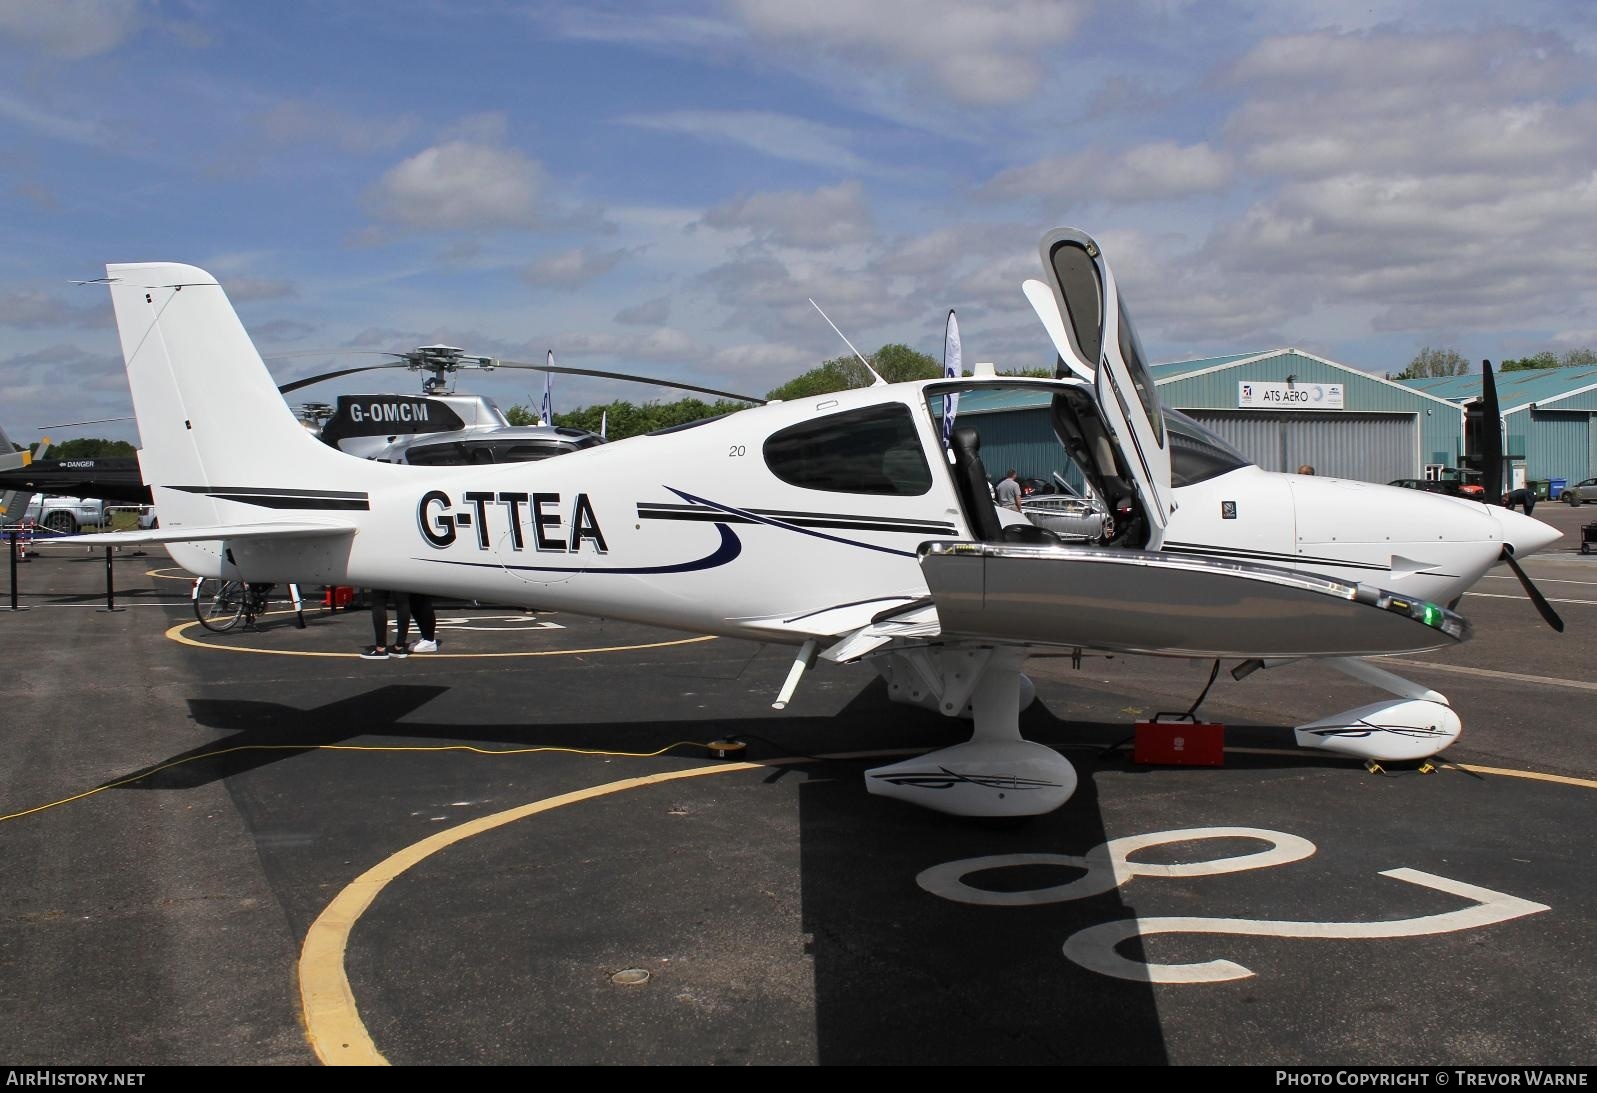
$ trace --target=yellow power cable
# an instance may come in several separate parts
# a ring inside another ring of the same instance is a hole
[[[128,778],[104,784],[74,795],[29,809],[0,816],[0,822],[14,820],[84,799],[104,791],[133,783],[179,765],[241,751],[266,750],[381,752],[436,752],[459,751],[494,757],[546,753],[558,753],[597,757],[649,759],[659,757],[679,747],[696,747],[710,750],[711,744],[689,741],[678,741],[652,752],[627,752],[554,746],[542,746],[506,749],[487,749],[469,745],[391,745],[297,745],[291,744],[269,745],[240,745],[203,753],[166,763]]]

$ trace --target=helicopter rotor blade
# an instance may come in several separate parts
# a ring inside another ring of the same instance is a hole
[[[278,390],[284,395],[311,385],[349,375],[373,370],[402,368],[409,369],[412,365],[402,362],[398,363],[369,365],[333,371],[294,381],[279,386]]]
[[[629,381],[710,395],[760,405],[765,404],[765,399],[703,386],[633,374],[534,363],[498,360],[495,367],[522,369],[545,372]]]

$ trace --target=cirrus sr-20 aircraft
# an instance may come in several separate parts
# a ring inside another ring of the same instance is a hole
[[[1456,739],[1462,725],[1445,697],[1360,658],[1448,647],[1467,638],[1469,623],[1449,608],[1492,566],[1548,547],[1558,532],[1508,509],[1368,483],[1265,472],[1190,419],[1162,407],[1108,263],[1090,236],[1063,228],[1042,239],[1044,279],[1023,286],[1059,357],[1056,379],[976,376],[887,384],[775,404],[528,464],[419,467],[367,461],[315,441],[294,418],[216,279],[194,266],[158,263],[106,267],[142,441],[140,465],[160,513],[161,529],[103,540],[161,542],[194,575],[395,588],[601,616],[798,647],[778,709],[815,658],[871,664],[887,681],[892,699],[972,719],[969,742],[866,772],[869,790],[961,816],[1024,816],[1055,810],[1074,792],[1076,772],[1056,750],[1022,739],[1018,717],[1034,691],[1020,669],[1030,653],[1086,650],[1245,661],[1241,670],[1315,657],[1388,693],[1389,697],[1297,728],[1299,743],[1391,761],[1429,757]],[[977,429],[957,426],[944,443],[944,400],[998,390],[1043,409],[1061,448],[1115,517],[1108,541],[1067,541],[992,503]]]

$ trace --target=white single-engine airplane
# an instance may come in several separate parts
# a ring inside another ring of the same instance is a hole
[[[962,816],[1027,816],[1057,809],[1076,788],[1076,772],[1055,750],[1022,739],[1017,716],[1034,692],[1020,670],[1029,653],[1066,649],[1245,660],[1244,669],[1315,657],[1397,696],[1297,728],[1300,743],[1381,759],[1425,758],[1455,740],[1461,723],[1443,696],[1357,658],[1446,647],[1467,637],[1468,623],[1448,608],[1495,563],[1544,548],[1559,536],[1545,524],[1498,507],[1373,484],[1262,471],[1190,419],[1162,408],[1107,262],[1085,233],[1058,229],[1041,242],[1047,281],[1024,286],[1060,357],[1056,380],[977,376],[883,385],[764,406],[531,464],[421,468],[366,461],[317,442],[295,420],[215,278],[191,265],[127,263],[107,270],[141,436],[140,462],[163,527],[104,540],[162,542],[195,575],[397,588],[561,610],[801,647],[776,706],[781,709],[816,653],[835,662],[869,661],[886,680],[892,699],[974,719],[971,741],[866,773],[869,790]],[[1116,515],[1108,545],[1065,542],[992,504],[975,429],[957,427],[944,447],[942,400],[995,390],[1026,395],[1046,410],[1061,446]]]

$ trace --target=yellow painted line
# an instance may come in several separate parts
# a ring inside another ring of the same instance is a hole
[[[590,655],[671,647],[717,640],[714,635],[701,636],[658,642],[595,648],[452,654],[434,653],[412,654],[419,660],[512,658]],[[245,646],[214,644],[193,639],[183,632],[200,626],[198,620],[173,625],[165,634],[166,638],[200,649],[266,655],[331,658],[359,658],[359,653],[254,648]],[[283,614],[292,612],[277,611],[269,614]]]
[[[1448,761],[1441,769],[1451,767],[1479,774],[1487,774],[1576,786],[1582,788],[1597,789],[1597,779],[1591,779],[1537,772],[1453,762]]]
[[[338,894],[311,926],[304,943],[298,967],[302,1009],[308,1040],[322,1062],[329,1065],[389,1065],[377,1048],[361,1020],[345,970],[344,956],[351,929],[385,886],[423,860],[463,840],[538,813],[643,786],[734,771],[758,769],[762,763],[722,763],[612,782],[552,797],[464,823],[406,847],[359,876]]]
[[[374,1044],[360,1016],[347,975],[344,958],[349,936],[356,922],[389,883],[425,859],[465,839],[553,809],[651,785],[699,777],[807,761],[803,756],[751,762],[726,762],[616,781],[551,797],[463,823],[404,848],[359,876],[337,895],[311,925],[303,945],[298,971],[303,1020],[310,1045],[325,1065],[390,1065]],[[919,753],[923,748],[829,754],[821,758],[844,759]]]
[[[1426,661],[1408,659],[1401,657],[1381,658],[1386,662],[1417,668],[1450,673],[1513,681],[1517,683],[1529,683],[1592,691],[1597,691],[1597,683],[1554,677],[1547,677]]]
[[[162,567],[155,569],[147,570],[144,575],[156,578],[167,579],[180,579],[192,583],[194,575],[178,567]]]
[[[348,884],[312,923],[303,944],[298,970],[303,1022],[308,1040],[321,1062],[327,1065],[391,1065],[377,1048],[363,1022],[348,979],[345,960],[349,937],[356,923],[387,885],[426,859],[466,839],[557,808],[652,785],[718,774],[803,762],[809,757],[793,757],[749,762],[726,762],[616,781],[547,798],[460,824],[399,850]],[[1480,774],[1493,774],[1597,789],[1597,780],[1449,762],[1439,769],[1456,768]],[[857,759],[921,753],[921,748],[825,754],[822,759]],[[1234,749],[1266,754],[1277,749]]]

